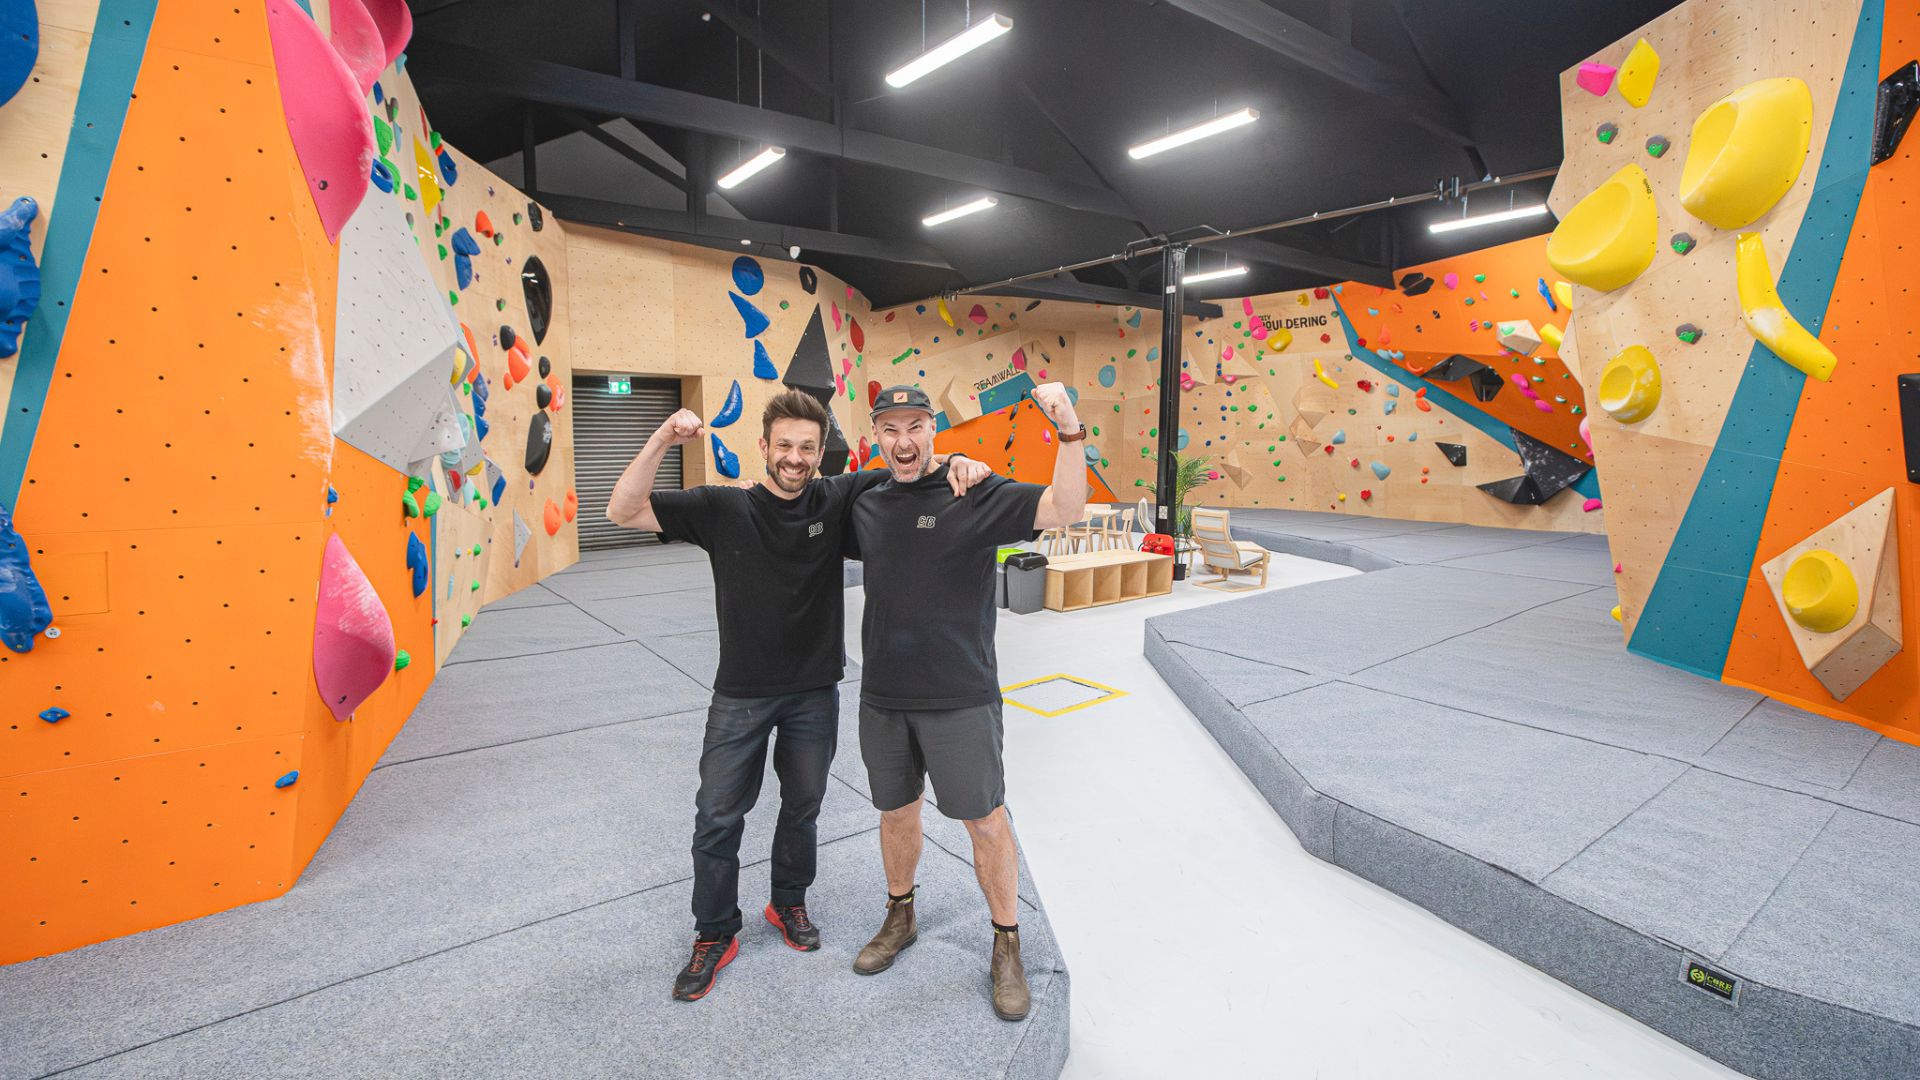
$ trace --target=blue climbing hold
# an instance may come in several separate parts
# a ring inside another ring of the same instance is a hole
[[[49,723],[57,723],[71,716],[70,712],[62,708],[55,707],[44,710],[38,714],[41,719]]]
[[[737,455],[728,449],[717,434],[710,433],[712,448],[716,462],[716,470],[723,476],[729,479],[739,479],[740,473]]]
[[[35,636],[52,624],[52,614],[46,595],[33,573],[27,543],[13,528],[11,514],[7,507],[0,505],[0,641],[14,652],[25,653],[32,650]]]
[[[1550,288],[1543,278],[1538,278],[1537,283],[1538,292],[1549,305],[1550,311],[1557,312],[1558,308],[1556,300]]]
[[[443,180],[443,186],[450,187],[456,183],[458,178],[456,166],[453,160],[444,148],[438,154],[439,169]]]
[[[1387,383],[1383,388],[1388,397],[1398,397],[1400,393],[1400,386],[1396,383]]]
[[[395,179],[390,168],[384,160],[376,158],[373,162],[370,172],[370,179],[374,186],[384,193],[393,193],[395,186]]]
[[[709,421],[709,426],[716,428],[729,426],[740,418],[743,410],[742,391],[739,382],[735,379],[720,411]]]
[[[1184,428],[1180,428],[1177,433],[1176,450],[1184,450],[1187,446],[1189,442],[1189,434]]]
[[[1066,390],[1070,403],[1077,405],[1079,401],[1079,392],[1076,387],[1068,386]]]
[[[457,228],[450,241],[453,250],[458,253],[469,256],[475,256],[481,254],[481,249],[477,242],[465,227]]]
[[[1101,367],[1098,373],[1098,381],[1102,387],[1110,388],[1114,386],[1117,379],[1117,372],[1115,366],[1110,363]]]
[[[1160,355],[1158,345],[1150,348],[1146,356],[1146,360],[1150,362],[1157,361]]]
[[[1142,312],[1136,309],[1127,321],[1129,328],[1139,328],[1142,321]]]
[[[770,324],[769,319],[754,305],[738,294],[729,291],[729,297],[743,320],[745,337],[754,338],[766,330]]]
[[[491,500],[494,504],[498,505],[503,499],[506,487],[506,480],[503,474],[497,476],[492,487]]]
[[[39,42],[38,33],[39,21],[34,0],[0,0],[0,105],[9,101],[25,83],[37,61]]]
[[[426,547],[417,534],[409,533],[407,548],[407,565],[412,573],[411,584],[413,595],[418,597],[424,594],[427,586],[429,571],[429,561]]]
[[[373,99],[376,104],[384,104],[384,91],[380,82],[376,81],[372,88]]]
[[[771,380],[778,378],[778,373],[771,361],[764,344],[759,341],[754,341],[754,354],[753,373],[756,378]]]
[[[278,789],[284,789],[296,783],[299,777],[299,773],[296,769],[282,776],[276,780],[274,786]]]
[[[456,253],[454,260],[456,272],[457,285],[460,290],[465,290],[471,285],[473,278],[473,272],[471,260],[466,254]]]
[[[1391,472],[1391,468],[1380,462],[1376,461],[1370,463],[1370,468],[1379,480],[1383,480],[1387,479]]]
[[[1416,430],[1415,432],[1411,432],[1407,435],[1407,439],[1409,442],[1418,440],[1418,433]]]
[[[1393,415],[1397,407],[1397,401],[1391,400],[1387,400],[1384,404],[1384,415]]]
[[[477,408],[473,421],[477,440],[484,440],[490,431],[490,425],[483,415],[482,416]]]
[[[750,296],[757,294],[764,285],[764,273],[757,261],[748,256],[739,256],[732,265],[732,279],[740,294]]]
[[[339,500],[339,496],[336,489],[329,485],[327,492],[327,502],[329,505],[336,504]]]
[[[1336,445],[1343,444],[1346,440],[1346,434],[1342,428],[1334,434],[1331,439],[1331,443]]]
[[[34,199],[24,196],[16,199],[4,213],[0,213],[0,357],[9,357],[17,352],[20,333],[41,298],[40,276],[31,251],[31,224],[39,211]]]

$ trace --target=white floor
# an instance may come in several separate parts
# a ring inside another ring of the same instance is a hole
[[[1073,979],[1071,1080],[1172,1077],[1351,1078],[1725,1078],[1739,1075],[1465,934],[1406,901],[1311,856],[1140,654],[1145,617],[1234,597],[1176,582],[1174,595],[1072,613],[1002,614],[997,639],[1003,686],[1061,673],[1124,690],[1125,696],[1047,718],[1009,706],[1006,713],[1009,806]],[[1276,555],[1269,589],[1352,574],[1348,568]],[[847,590],[849,648],[857,658],[862,590]]]

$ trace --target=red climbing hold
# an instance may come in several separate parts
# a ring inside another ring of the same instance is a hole
[[[1317,287],[1313,290],[1313,294],[1316,299],[1324,300],[1329,298],[1329,290],[1325,287]]]
[[[864,351],[865,343],[865,337],[864,332],[857,320],[849,316],[848,322],[849,326],[849,335],[852,346],[856,352]]]
[[[883,388],[881,383],[877,380],[868,382],[868,390],[869,408],[871,409],[876,402],[880,393]]]
[[[1373,385],[1370,380],[1362,379],[1358,379],[1355,384],[1357,388],[1363,392],[1371,392]]]
[[[1325,453],[1330,456],[1335,453],[1335,447],[1330,444],[1323,447]]]
[[[1360,498],[1364,501],[1370,501],[1372,494],[1371,489],[1362,489],[1360,493]]]

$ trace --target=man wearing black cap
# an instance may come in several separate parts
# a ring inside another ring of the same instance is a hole
[[[941,814],[964,822],[971,836],[976,876],[990,908],[994,931],[991,970],[993,1008],[1003,1020],[1021,1020],[1029,1013],[1029,994],[1020,956],[1017,919],[1017,852],[1004,805],[1001,699],[994,650],[996,548],[1081,519],[1088,498],[1082,427],[1067,391],[1056,382],[1034,388],[1033,399],[1059,434],[1051,485],[1043,487],[989,475],[961,501],[947,488],[947,469],[933,462],[934,411],[926,395],[915,386],[891,386],[876,397],[872,417],[880,453],[892,470],[892,478],[862,495],[852,513],[854,539],[865,562],[864,668],[860,715],[861,747],[875,807],[882,811],[881,846],[890,891],[884,925],[855,960],[855,971],[869,976],[885,970],[917,939],[914,878],[922,845],[921,806],[926,778],[931,777]]]
[[[815,951],[821,938],[805,907],[805,892],[815,876],[817,819],[838,735],[838,690],[844,659],[842,551],[849,507],[861,492],[888,478],[884,471],[855,472],[824,479],[816,476],[830,420],[824,405],[804,392],[790,390],[772,397],[762,414],[765,477],[748,489],[713,485],[681,491],[653,491],[654,475],[670,447],[702,439],[702,418],[684,408],[667,419],[624,472],[610,497],[607,516],[616,523],[691,542],[709,551],[716,588],[720,655],[701,753],[693,848],[696,939],[688,965],[676,976],[673,997],[690,1002],[704,997],[739,948],[738,851],[746,817],[760,794],[770,736],[782,795],[771,858],[772,897],[763,914],[794,950]],[[984,464],[953,461],[951,494],[957,497],[988,472]]]

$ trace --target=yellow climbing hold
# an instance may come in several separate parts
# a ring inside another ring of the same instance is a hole
[[[1623,622],[1623,611],[1621,605],[1615,605],[1610,612],[1612,618],[1617,622]]]
[[[1760,218],[1792,188],[1802,169],[1810,142],[1813,102],[1808,85],[1797,77],[1763,79],[1747,85],[1708,107],[1694,122],[1678,193],[1682,206],[1695,217],[1724,229],[1740,229]]]
[[[1853,620],[1858,610],[1859,588],[1846,562],[1830,550],[1815,549],[1802,554],[1790,564],[1782,581],[1782,596],[1792,618],[1803,627],[1818,633],[1831,633],[1842,629]]]
[[[1633,281],[1651,264],[1658,247],[1656,206],[1647,176],[1637,164],[1627,164],[1572,208],[1550,236],[1547,248],[1548,262],[1561,274],[1575,282],[1602,291],[1612,291]]]
[[[943,297],[936,299],[938,313],[943,322],[950,327],[954,327],[955,323],[951,312]]]
[[[1560,306],[1569,309],[1573,308],[1573,296],[1571,283],[1564,281],[1556,281],[1552,287],[1553,293]]]
[[[1650,416],[1659,404],[1662,388],[1661,372],[1655,357],[1644,345],[1632,345],[1624,349],[1605,365],[1600,376],[1598,404],[1616,420],[1624,424],[1636,423]]]
[[[1338,389],[1340,384],[1326,373],[1320,360],[1315,359],[1313,363],[1315,377],[1329,388]]]
[[[1738,294],[1744,322],[1753,335],[1783,360],[1815,379],[1825,381],[1830,379],[1837,365],[1837,356],[1787,311],[1779,296],[1760,232],[1740,233],[1737,244],[1737,270]]]
[[[432,155],[416,138],[413,143],[420,197],[425,211],[431,215],[441,198],[441,191],[437,178],[437,166]]]
[[[1274,352],[1284,351],[1291,343],[1293,338],[1292,332],[1284,328],[1278,328],[1269,332],[1266,342],[1267,349]]]
[[[1556,351],[1558,351],[1564,339],[1564,334],[1561,328],[1551,323],[1541,325],[1538,332],[1541,341]]]
[[[1660,68],[1660,56],[1643,37],[1636,42],[1619,70],[1616,85],[1622,97],[1636,108],[1644,107],[1648,102]]]

